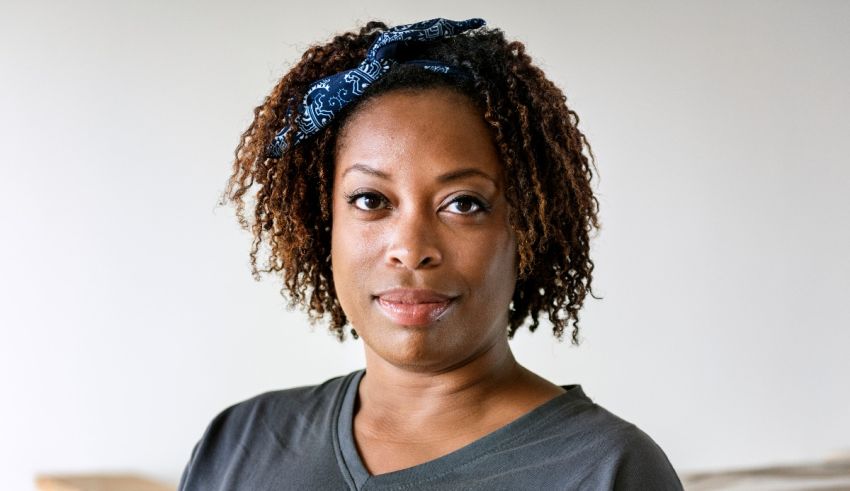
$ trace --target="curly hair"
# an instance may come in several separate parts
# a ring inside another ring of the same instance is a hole
[[[329,314],[331,330],[342,342],[347,319],[337,299],[330,262],[331,248],[331,196],[336,139],[347,119],[366,101],[391,90],[442,87],[464,93],[480,110],[491,132],[509,182],[505,191],[510,208],[510,222],[517,239],[518,277],[509,312],[508,338],[530,317],[530,332],[539,326],[541,313],[547,313],[555,338],[562,340],[565,329],[572,323],[571,343],[578,345],[579,311],[587,294],[594,296],[591,287],[594,264],[590,257],[590,233],[599,227],[598,202],[590,187],[596,160],[584,134],[578,130],[579,116],[567,106],[564,94],[532,61],[521,42],[507,41],[500,29],[482,28],[422,46],[409,54],[411,59],[429,59],[467,68],[473,75],[468,81],[398,64],[328,126],[304,142],[291,146],[292,132],[287,135],[289,147],[278,159],[265,153],[277,132],[286,125],[297,129],[297,105],[313,81],[353,67],[363,59],[370,44],[388,26],[374,20],[358,31],[338,35],[326,44],[311,46],[254,111],[254,118],[236,147],[233,169],[220,203],[233,202],[240,225],[254,234],[250,255],[253,276],[259,281],[261,273],[280,273],[284,282],[280,294],[289,299],[289,307],[303,306],[313,324]],[[257,188],[251,223],[245,218],[246,194]],[[268,248],[264,267],[257,267],[261,245]]]

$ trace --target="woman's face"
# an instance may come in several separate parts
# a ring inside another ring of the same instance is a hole
[[[367,357],[378,356],[393,365],[409,369],[436,370],[450,368],[470,360],[506,338],[508,310],[516,282],[516,243],[508,217],[503,168],[486,123],[467,97],[446,89],[392,91],[367,102],[350,118],[338,139],[333,184],[332,267],[337,296],[348,318],[366,345]]]

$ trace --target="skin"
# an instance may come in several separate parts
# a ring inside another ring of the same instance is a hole
[[[348,318],[364,342],[367,371],[360,385],[354,420],[354,438],[364,464],[375,475],[411,467],[450,453],[505,425],[565,391],[517,364],[507,341],[508,309],[516,282],[516,241],[510,223],[503,168],[487,125],[471,101],[452,90],[438,89],[391,91],[367,102],[347,121],[337,141],[333,191],[332,264],[337,296]],[[376,296],[379,292],[396,287],[434,290],[453,298],[448,309],[439,318],[420,326],[403,325],[384,313]]]

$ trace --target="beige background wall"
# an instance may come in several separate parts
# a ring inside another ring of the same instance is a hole
[[[813,460],[850,446],[850,310],[850,192],[850,90],[850,2],[515,2],[285,2],[40,2],[4,0],[0,5],[0,160],[2,167],[0,266],[0,489],[27,489],[33,473],[51,471],[132,470],[175,482],[207,422],[223,407],[265,390],[316,383],[363,366],[360,343],[339,344],[319,327],[312,333],[300,312],[287,312],[274,279],[254,283],[247,267],[249,236],[238,229],[230,209],[214,207],[229,170],[231,153],[256,104],[307,45],[376,17],[399,24],[434,17],[482,17],[526,44],[531,55],[564,90],[597,154],[603,230],[595,243],[596,287],[605,300],[589,301],[582,319],[584,343],[579,349],[522,331],[513,344],[519,360],[557,383],[579,383],[600,404],[642,427],[663,447],[678,470],[694,470]]]

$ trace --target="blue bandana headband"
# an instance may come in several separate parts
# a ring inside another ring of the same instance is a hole
[[[485,25],[485,20],[476,18],[460,21],[453,21],[441,18],[393,27],[380,34],[370,47],[365,58],[356,68],[344,71],[318,80],[310,85],[298,109],[298,127],[292,141],[294,145],[302,141],[327,126],[342,109],[362,95],[367,87],[385,75],[391,68],[399,63],[396,58],[401,48],[412,42],[423,43],[456,35]],[[409,60],[402,64],[416,65],[433,72],[464,76],[468,76],[464,69],[431,60]],[[279,158],[286,148],[286,135],[291,130],[289,124],[278,132],[268,150],[268,157]]]

